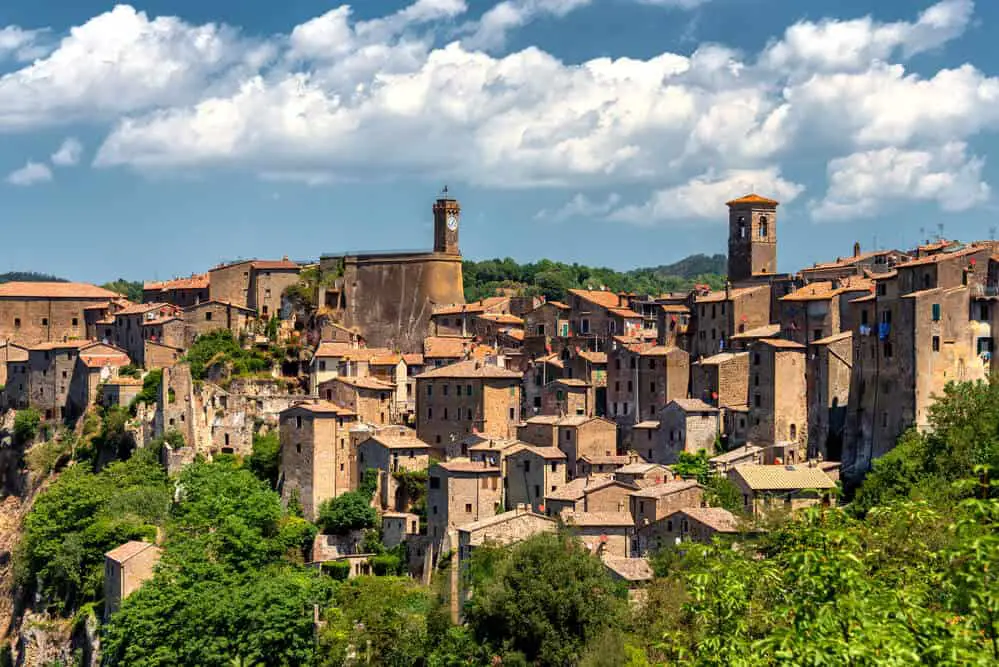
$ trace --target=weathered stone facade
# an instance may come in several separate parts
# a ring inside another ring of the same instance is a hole
[[[377,474],[377,484],[375,499],[383,510],[406,512],[410,501],[406,496],[395,475],[402,471],[414,472],[427,470],[429,465],[429,447],[404,428],[393,434],[387,428],[358,444],[357,459],[358,479],[363,479],[366,470],[374,470]]]
[[[425,372],[416,378],[416,428],[418,437],[442,452],[449,442],[455,442],[475,433],[488,437],[509,438],[515,435],[516,425],[520,420],[521,374],[496,366],[470,360]]]
[[[846,331],[812,342],[809,346],[806,376],[807,382],[809,434],[808,439],[808,457],[813,458],[818,456],[838,462],[841,458],[853,363],[853,331]]]
[[[734,283],[752,278],[756,276],[776,273],[777,259],[777,201],[751,194],[728,202],[729,216],[728,278]]]
[[[544,512],[544,500],[546,495],[554,492],[566,484],[566,455],[560,450],[553,447],[536,447],[520,445],[505,455],[504,477],[506,506],[511,509],[523,504],[530,505],[535,511]]]
[[[119,298],[117,294],[93,285],[78,283],[11,282],[0,285],[0,339],[25,345],[86,338],[85,310],[89,307],[107,305],[111,300]]]
[[[428,534],[436,556],[447,539],[449,532],[460,526],[491,517],[502,511],[503,486],[500,468],[465,460],[458,459],[433,465],[429,470],[427,500]]]
[[[785,443],[793,446],[791,452],[805,445],[808,436],[806,371],[805,366],[805,347],[797,343],[781,339],[764,339],[754,344],[750,351],[751,359],[750,368],[749,441],[756,445],[767,446]],[[799,458],[804,457],[804,450],[795,455]]]
[[[294,405],[280,414],[281,463],[279,484],[283,502],[287,503],[293,496],[297,496],[306,517],[314,521],[321,503],[353,489],[352,474],[354,454],[348,442],[348,429],[356,418],[350,411],[327,401],[311,400]]]
[[[676,462],[681,452],[695,454],[704,449],[710,457],[715,454],[715,443],[720,433],[720,414],[718,409],[697,399],[677,399],[669,403],[660,413],[660,426],[657,432],[659,437],[650,462],[668,465]]]

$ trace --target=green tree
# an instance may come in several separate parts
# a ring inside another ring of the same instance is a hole
[[[25,409],[19,410],[15,416],[13,430],[14,439],[17,444],[24,445],[29,443],[34,440],[38,433],[41,420],[41,415],[38,410],[30,407]]]
[[[418,665],[423,663],[427,650],[427,613],[430,606],[428,590],[408,578],[394,577],[360,577],[346,582],[335,591],[332,607],[325,612],[327,624],[319,637],[321,665],[344,665],[349,650],[354,649],[361,664],[384,665]]]
[[[317,523],[324,532],[331,534],[345,534],[351,531],[371,528],[375,526],[377,521],[377,514],[375,510],[370,504],[370,498],[359,492],[348,492],[323,502],[318,509]]]
[[[700,484],[705,484],[710,480],[711,476],[709,458],[706,451],[702,449],[695,454],[691,454],[687,452],[680,452],[677,460],[671,467],[676,475],[685,479],[696,479]]]
[[[472,596],[465,609],[467,622],[475,637],[496,653],[520,652],[529,663],[543,665],[563,665],[577,662],[587,644],[610,630],[621,629],[626,619],[626,604],[622,589],[612,581],[601,561],[576,540],[567,534],[539,534],[520,543],[497,556],[489,551],[472,553]]]
[[[139,281],[129,281],[122,278],[100,285],[105,289],[115,292],[135,303],[142,303],[144,299],[143,286],[143,282]]]
[[[273,488],[276,484],[278,477],[280,458],[280,440],[277,432],[272,431],[265,433],[255,433],[253,437],[252,453],[247,462],[248,467],[257,477],[266,482]]]

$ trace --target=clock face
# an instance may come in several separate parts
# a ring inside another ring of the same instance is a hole
[[[447,215],[446,224],[449,230],[453,230],[457,229],[458,223],[458,214],[455,212],[449,212]]]

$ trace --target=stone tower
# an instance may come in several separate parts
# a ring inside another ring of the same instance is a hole
[[[736,283],[758,276],[776,273],[777,249],[776,209],[779,202],[754,194],[750,194],[726,203],[729,209],[728,278],[730,282]]]
[[[452,255],[460,255],[458,240],[458,230],[460,219],[460,206],[457,200],[448,197],[446,187],[444,193],[438,198],[433,206],[434,222],[434,252]]]

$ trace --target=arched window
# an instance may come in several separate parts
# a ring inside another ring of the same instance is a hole
[[[768,238],[768,220],[767,216],[760,216],[759,221],[759,238]]]
[[[795,424],[791,424],[789,429],[790,435],[790,439],[792,440],[796,440],[797,434],[797,429]]]
[[[739,216],[737,221],[738,223],[738,238],[743,239],[746,237],[746,225],[745,216]]]

